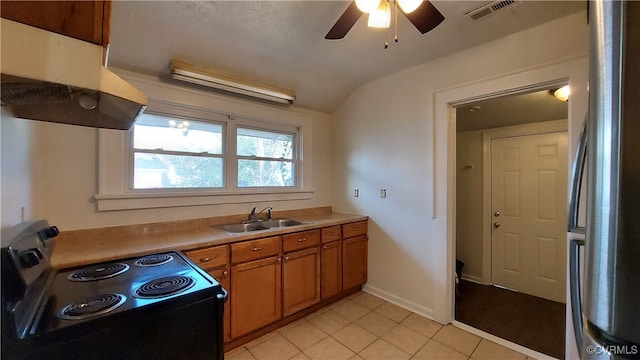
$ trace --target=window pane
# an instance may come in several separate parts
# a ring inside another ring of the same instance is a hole
[[[167,151],[178,151],[199,153],[222,154],[222,135],[223,125],[191,121],[178,118],[172,118],[149,114],[142,114],[137,120],[134,125],[133,138],[133,147],[136,149],[161,149]]]
[[[183,156],[160,154],[134,153],[134,189],[163,188],[215,188],[223,186],[223,160],[220,158],[196,156]]]
[[[249,156],[266,157],[280,159],[293,159],[293,144],[294,134],[289,134],[242,128],[237,128],[237,154],[240,156]]]
[[[245,160],[240,159],[238,162],[238,187],[244,187],[295,186],[294,178],[293,163],[286,161]]]

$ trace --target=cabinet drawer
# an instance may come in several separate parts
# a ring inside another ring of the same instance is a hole
[[[294,251],[300,249],[316,246],[320,243],[320,229],[315,229],[317,230],[313,230],[284,235],[283,236],[284,252]]]
[[[343,238],[348,238],[366,234],[367,232],[367,221],[360,221],[362,222],[358,222],[347,224],[342,225]]]
[[[254,260],[274,255],[279,255],[282,249],[281,242],[281,238],[277,236],[255,240],[253,240],[237,243],[231,245],[231,259],[233,263],[236,263]]]
[[[228,263],[228,249],[226,245],[212,247],[196,250],[186,252],[186,255],[197,265],[204,269],[211,269],[227,265]]]
[[[329,242],[342,239],[341,238],[341,226],[339,225],[338,225],[330,227],[324,228],[321,229],[321,239],[323,244]]]

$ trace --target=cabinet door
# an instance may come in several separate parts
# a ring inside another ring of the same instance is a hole
[[[220,283],[225,290],[229,293],[229,297],[224,305],[224,342],[228,342],[231,341],[231,277],[228,268],[222,268],[220,269],[210,270],[209,274]]]
[[[366,283],[367,279],[367,236],[365,235],[343,240],[343,246],[342,250],[343,254],[343,288],[346,290]]]
[[[1,1],[1,10],[2,17],[36,27],[100,45],[107,45],[109,41],[109,26],[111,7],[111,1]]]
[[[231,331],[233,339],[279,320],[281,316],[281,293],[282,289],[281,282],[281,259],[278,255],[268,258],[232,265],[231,284]]]
[[[341,249],[341,241],[335,241],[333,242],[322,245],[321,254],[321,296],[323,300],[339,293],[342,289],[342,267],[341,260],[342,256]]]
[[[320,301],[320,257],[319,246],[286,254],[285,255],[283,265],[284,307],[284,316],[290,315]]]

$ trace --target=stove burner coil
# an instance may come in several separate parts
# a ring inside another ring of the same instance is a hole
[[[100,280],[116,276],[125,272],[131,267],[127,264],[121,263],[111,263],[109,264],[101,264],[88,267],[75,271],[68,276],[68,279],[72,281],[93,281]]]
[[[167,263],[173,260],[173,256],[166,254],[157,254],[153,255],[149,255],[138,259],[133,264],[140,267],[155,266],[162,265]]]
[[[121,306],[127,299],[124,295],[113,293],[103,294],[90,297],[83,301],[74,303],[66,306],[58,315],[60,318],[70,320],[81,320],[105,314]]]
[[[134,296],[140,298],[160,298],[180,293],[190,288],[195,285],[195,279],[187,276],[168,276],[154,279],[144,284],[134,291]]]

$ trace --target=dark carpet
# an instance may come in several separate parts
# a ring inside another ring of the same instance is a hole
[[[462,280],[459,285],[459,296],[456,300],[455,315],[456,320],[496,336],[559,359],[564,359],[565,349],[565,304],[560,303],[513,291],[490,286],[478,284]]]

